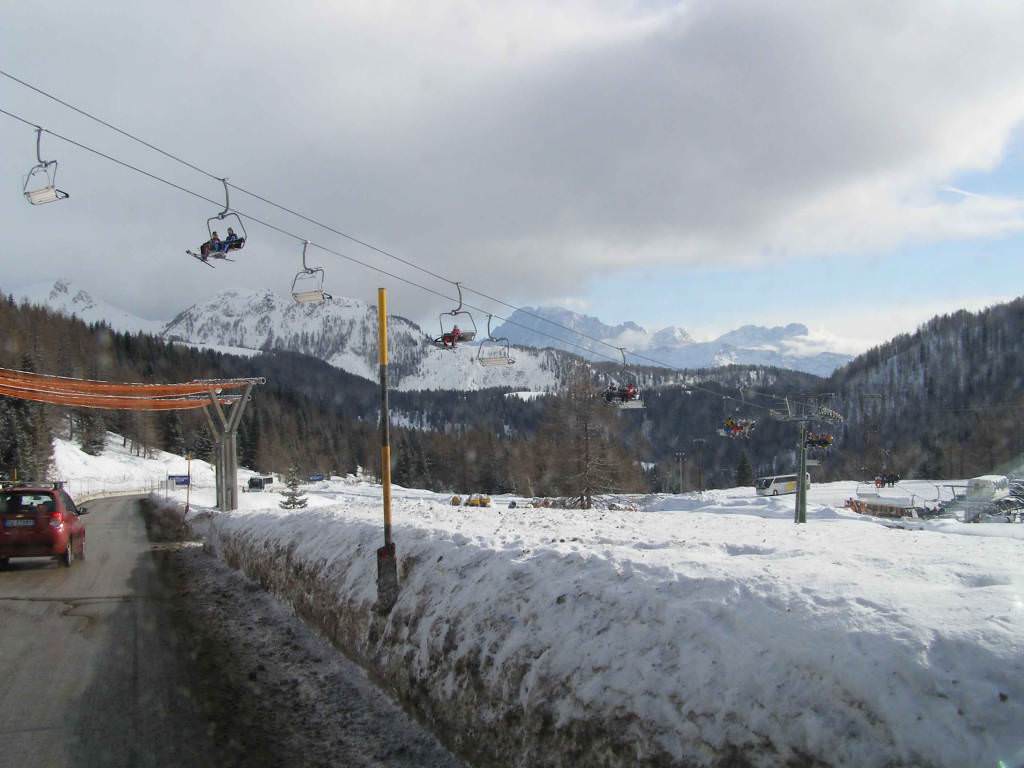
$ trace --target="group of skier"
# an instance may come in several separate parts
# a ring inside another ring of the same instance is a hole
[[[637,400],[639,396],[639,390],[634,384],[618,385],[610,383],[604,393],[604,399],[609,404],[613,404],[617,402],[629,402]]]
[[[755,425],[755,421],[751,419],[738,419],[730,416],[725,419],[723,427],[719,432],[724,436],[734,438],[745,438],[749,437],[753,430]]]
[[[198,254],[188,250],[188,254],[205,262],[211,257],[224,259],[230,251],[239,250],[244,246],[245,238],[237,236],[232,227],[228,227],[227,235],[222,241],[217,231],[212,231],[210,239],[202,244]]]
[[[833,444],[833,435],[825,433],[821,433],[807,432],[805,443],[808,447],[827,449]]]

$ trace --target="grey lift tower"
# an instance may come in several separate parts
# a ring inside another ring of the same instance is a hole
[[[806,523],[807,483],[807,428],[809,423],[826,423],[832,425],[841,423],[844,419],[842,415],[829,406],[836,397],[832,394],[823,394],[797,399],[784,398],[782,408],[770,410],[771,417],[782,422],[792,422],[799,425],[798,456],[798,476],[794,520],[795,524]]]

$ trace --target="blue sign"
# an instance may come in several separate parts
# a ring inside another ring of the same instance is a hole
[[[309,476],[308,480],[311,482],[319,482],[325,479],[323,474],[319,473],[316,473]]]
[[[168,475],[168,481],[172,482],[177,486],[190,486],[190,475]]]

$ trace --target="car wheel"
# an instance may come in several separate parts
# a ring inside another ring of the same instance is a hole
[[[7,558],[4,558],[0,559],[0,571],[5,570],[6,570],[9,564],[9,559]]]
[[[66,567],[71,567],[74,561],[73,542],[69,536],[64,553],[61,557],[61,563]]]

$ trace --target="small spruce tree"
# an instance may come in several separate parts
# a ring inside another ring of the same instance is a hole
[[[97,456],[102,454],[105,448],[106,429],[102,416],[96,411],[88,409],[82,409],[79,423],[78,438],[82,449],[86,454]]]
[[[744,451],[736,468],[735,473],[735,477],[736,485],[740,487],[751,486],[754,480],[753,474],[753,470],[746,452]]]
[[[304,493],[299,488],[301,480],[299,474],[298,468],[293,465],[287,472],[285,481],[286,489],[280,492],[283,498],[279,503],[279,507],[283,509],[298,509],[305,508],[307,504],[307,500]]]

